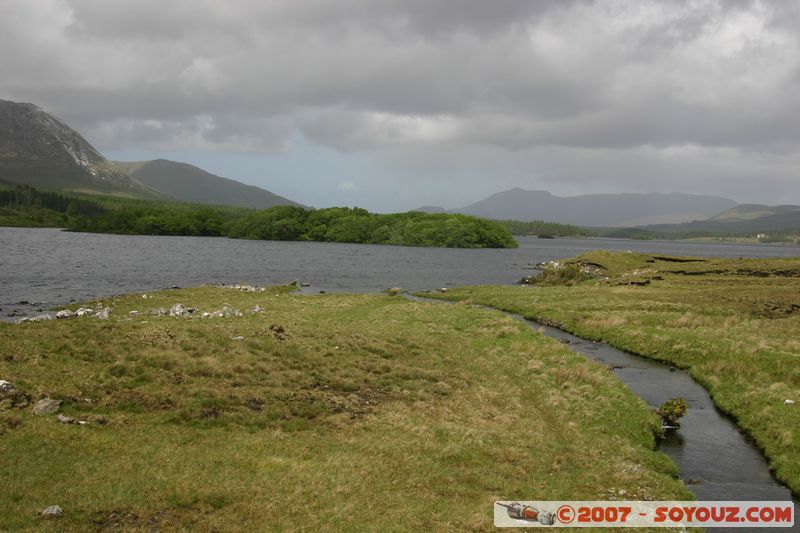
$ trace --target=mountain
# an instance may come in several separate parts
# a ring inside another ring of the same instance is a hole
[[[757,204],[742,204],[719,214],[706,220],[674,225],[656,225],[646,226],[649,230],[672,232],[696,232],[749,233],[759,233],[794,230],[800,231],[800,205],[788,205],[772,206]]]
[[[165,199],[164,195],[138,182],[114,167],[76,131],[35,105],[0,100],[0,184],[11,185],[24,184],[43,189],[56,189],[154,199]]]
[[[226,205],[231,205],[263,209],[278,205],[302,205],[255,186],[246,185],[234,180],[212,174],[190,164],[161,159],[157,160],[133,163],[113,162],[115,168],[126,173],[138,181],[165,194],[185,202]]]
[[[422,206],[422,207],[412,210],[421,212],[434,214],[439,213],[444,213],[448,212],[442,207],[436,206]]]
[[[633,226],[664,223],[677,223],[708,218],[737,205],[733,200],[721,197],[674,193],[649,193],[599,194],[564,197],[555,196],[546,191],[534,191],[516,188],[495,194],[485,199],[462,208],[449,211],[496,219],[539,220],[584,226]]]
[[[709,221],[730,222],[737,222],[761,219],[789,213],[795,213],[800,210],[800,206],[796,205],[787,205],[771,206],[760,204],[742,204],[725,211],[709,219]]]

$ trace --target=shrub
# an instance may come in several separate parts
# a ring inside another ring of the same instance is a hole
[[[540,285],[573,285],[579,282],[591,279],[590,275],[582,271],[581,267],[575,263],[561,266],[549,265],[544,267],[538,276],[532,278],[532,283]]]
[[[683,398],[674,398],[664,402],[657,410],[656,412],[661,419],[664,425],[670,427],[680,427],[679,419],[687,414],[688,410],[688,406],[686,402]]]

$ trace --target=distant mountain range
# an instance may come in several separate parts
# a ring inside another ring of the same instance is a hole
[[[583,226],[628,227],[645,225],[678,223],[706,219],[736,206],[738,202],[722,197],[678,193],[622,194],[598,194],[563,197],[556,196],[546,191],[534,191],[516,188],[494,194],[488,198],[459,209],[448,210],[438,207],[422,207],[419,211],[461,213],[502,220],[507,219],[525,221],[538,220]]]
[[[301,205],[264,189],[214,175],[192,165],[162,159],[135,163],[109,162],[76,131],[35,105],[0,100],[0,185],[28,185],[38,188],[123,196],[159,200],[177,200],[189,202],[250,207],[263,209],[277,205]]]
[[[674,233],[697,232],[743,233],[765,233],[792,230],[800,231],[800,206],[793,205],[770,206],[758,204],[741,204],[706,220],[701,220],[680,224],[654,225],[645,226],[649,230]]]
[[[132,163],[112,162],[113,166],[138,181],[152,188],[179,200],[195,203],[231,205],[263,209],[279,205],[302,205],[261,188],[212,174],[190,164],[161,159],[156,160]]]

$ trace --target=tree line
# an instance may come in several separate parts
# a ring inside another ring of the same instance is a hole
[[[246,239],[337,242],[468,248],[506,248],[518,246],[511,233],[498,222],[465,215],[412,212],[389,214],[375,214],[360,208],[337,207],[321,209],[308,209],[292,206],[278,206],[263,210],[235,207],[152,201],[90,195],[76,195],[39,191],[28,186],[0,191],[0,207],[11,209],[20,207],[38,209],[61,213],[65,228],[72,231],[125,234],[203,236],[223,236]]]

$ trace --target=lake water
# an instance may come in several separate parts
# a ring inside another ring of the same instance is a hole
[[[487,249],[475,250],[325,243],[233,240],[228,238],[129,236],[62,232],[56,229],[0,228],[0,317],[27,313],[76,300],[82,300],[129,292],[148,291],[177,286],[183,287],[214,283],[283,284],[295,279],[312,284],[306,291],[336,291],[373,292],[396,286],[411,290],[474,284],[510,284],[529,274],[535,263],[568,257],[594,249],[616,250],[651,253],[727,257],[800,257],[800,247],[781,245],[708,244],[667,241],[639,241],[615,239],[541,239],[521,236],[518,249]]]

